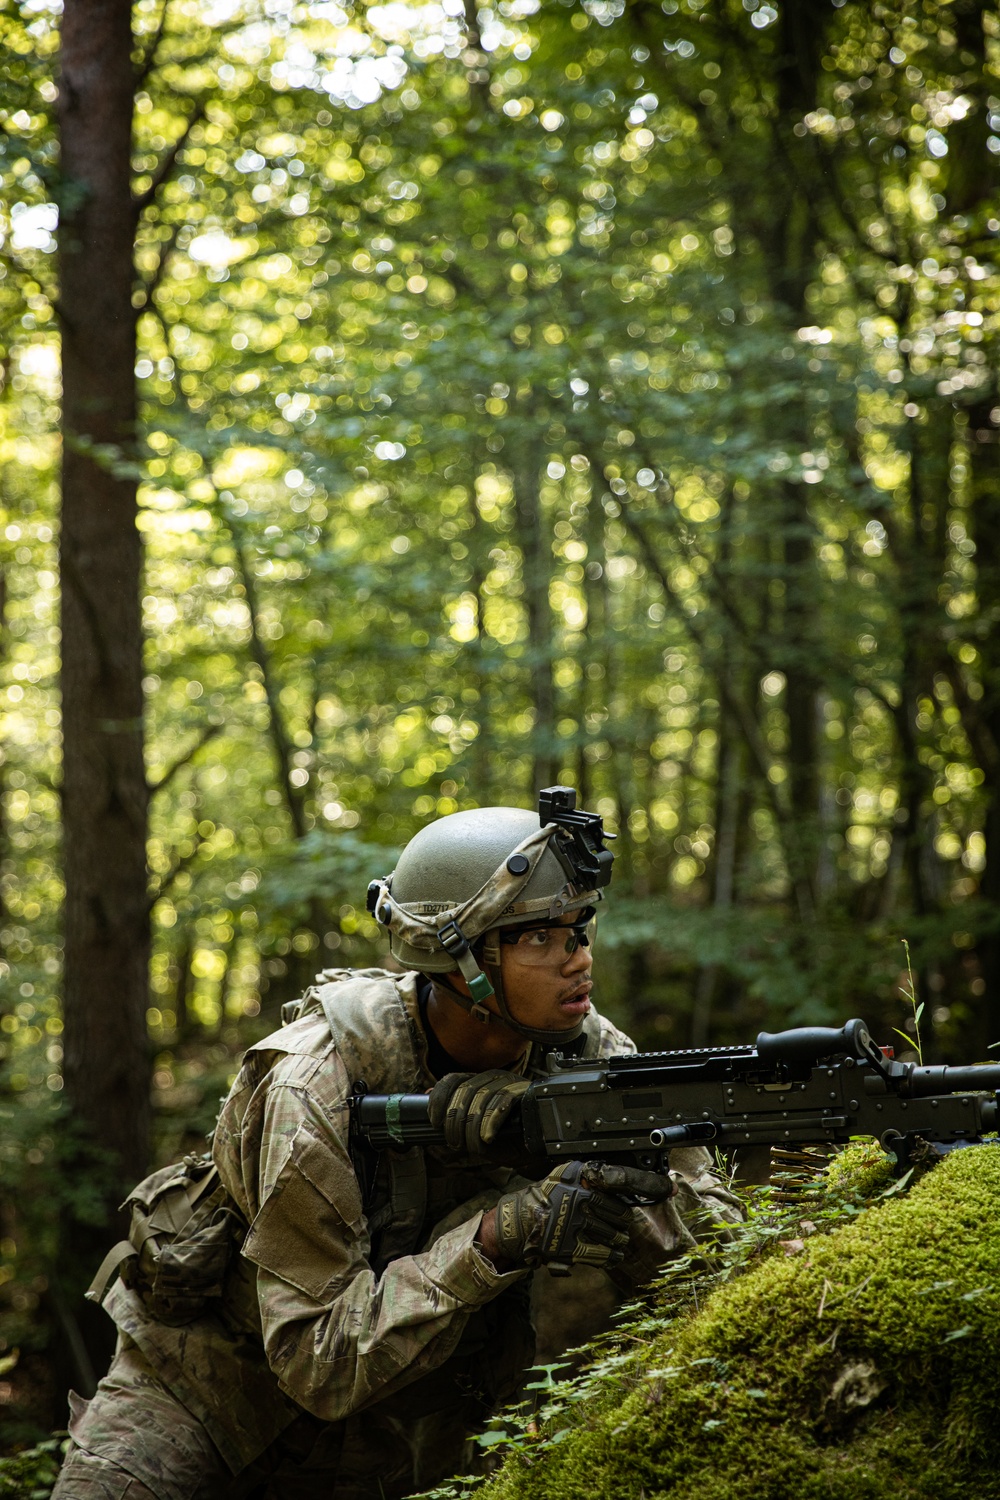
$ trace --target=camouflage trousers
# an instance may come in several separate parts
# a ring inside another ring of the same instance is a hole
[[[468,1469],[465,1413],[439,1412],[404,1421],[377,1407],[337,1423],[325,1423],[303,1413],[264,1454],[237,1476],[231,1474],[205,1428],[170,1392],[136,1346],[123,1336],[112,1364],[91,1402],[72,1399],[71,1444],[51,1500],[331,1500],[393,1500],[430,1487],[448,1475]]]

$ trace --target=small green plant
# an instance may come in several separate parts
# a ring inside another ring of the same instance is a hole
[[[902,942],[905,950],[908,981],[907,987],[902,989],[902,998],[910,1004],[914,1025],[914,1034],[911,1038],[909,1033],[898,1028],[893,1028],[898,1036],[902,1038],[908,1046],[915,1046],[919,1066],[923,1066],[922,1045],[920,1031],[920,1022],[924,1009],[924,1002],[917,1002],[908,941],[904,938]]]
[[[65,1434],[56,1434],[31,1448],[9,1456],[0,1456],[0,1500],[48,1500],[56,1481],[67,1442]]]

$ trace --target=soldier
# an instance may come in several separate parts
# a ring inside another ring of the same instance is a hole
[[[210,1158],[155,1173],[134,1193],[132,1238],[109,1256],[92,1289],[118,1326],[118,1352],[90,1403],[72,1394],[71,1444],[53,1500],[203,1500],[337,1496],[337,1500],[390,1500],[430,1486],[462,1468],[467,1437],[513,1395],[533,1355],[528,1291],[557,1181],[589,1190],[584,1226],[569,1254],[576,1265],[604,1267],[622,1285],[640,1284],[669,1257],[690,1247],[705,1223],[739,1216],[702,1147],[673,1151],[669,1178],[619,1167],[565,1165],[534,1184],[485,1162],[484,1150],[551,1049],[593,1057],[635,1051],[634,1044],[591,1006],[592,917],[611,869],[599,830],[587,849],[557,824],[520,809],[501,807],[455,813],[423,829],[406,847],[391,878],[372,884],[371,903],[401,970],[326,971],[301,1000],[285,1008],[282,1028],[250,1049],[220,1113]],[[432,1119],[445,1130],[446,1148],[365,1154],[349,1130],[349,1100],[360,1080],[374,1093],[430,1093]],[[651,1206],[629,1207],[636,1194]]]

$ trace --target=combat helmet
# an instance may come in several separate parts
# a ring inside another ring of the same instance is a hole
[[[502,927],[552,920],[596,906],[610,880],[613,854],[603,846],[607,835],[599,815],[575,810],[576,794],[572,788],[552,787],[540,792],[538,814],[514,807],[479,808],[448,815],[421,830],[405,847],[393,874],[368,886],[368,910],[388,929],[390,950],[402,967],[443,977],[458,968],[469,989],[468,996],[441,978],[450,995],[483,1023],[500,1022],[534,1042],[570,1042],[582,1033],[583,1018],[568,1029],[553,1031],[525,1027],[509,1013],[501,981],[499,932]],[[492,995],[496,996],[499,1017],[483,1003]]]

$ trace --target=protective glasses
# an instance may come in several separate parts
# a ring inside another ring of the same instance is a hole
[[[596,919],[591,915],[580,921],[569,925],[551,923],[521,926],[499,930],[500,942],[515,948],[518,961],[531,966],[560,966],[580,947],[592,947],[596,932]]]

